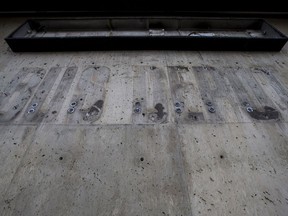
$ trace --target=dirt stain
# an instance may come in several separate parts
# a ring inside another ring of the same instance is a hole
[[[202,112],[189,112],[188,115],[188,119],[193,122],[202,121],[204,121],[204,116]]]
[[[93,104],[90,108],[87,109],[89,110],[82,110],[82,111],[84,114],[83,120],[86,121],[96,121],[99,117],[100,119],[100,114],[102,110],[104,102],[103,100],[99,100]]]
[[[155,109],[157,110],[156,115],[157,113],[157,117],[158,119],[162,119],[163,117],[166,113],[163,111],[164,109],[163,105],[161,103],[157,103],[159,104],[156,104]]]
[[[44,119],[45,115],[46,114],[40,111],[38,113],[37,111],[34,113],[32,113],[28,115],[27,113],[26,116],[27,114],[26,118],[29,118],[31,121],[36,122],[40,122]]]
[[[167,115],[166,111],[165,113],[164,110],[165,108],[164,107],[161,103],[157,103],[154,108],[158,111],[156,112],[150,113],[149,115],[149,119],[154,122],[162,123],[166,121]]]
[[[197,72],[210,71],[215,71],[216,69],[217,68],[207,65],[205,66],[196,66],[192,68]]]
[[[96,106],[100,109],[102,109],[104,102],[103,100],[99,100],[93,105]]]
[[[255,73],[257,73],[261,72],[267,75],[270,75],[270,73],[267,69],[261,68],[255,67],[257,68],[253,68]]]
[[[182,70],[189,71],[188,67],[182,66],[176,66],[176,70]]]
[[[262,112],[255,110],[254,111],[249,113],[250,116],[255,119],[260,120],[274,120],[279,119],[280,114],[279,113],[277,110],[271,107],[267,106],[265,106],[264,109],[264,111]]]

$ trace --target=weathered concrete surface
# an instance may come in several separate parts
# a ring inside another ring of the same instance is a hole
[[[2,39],[22,22],[24,18],[0,18],[0,117],[0,215],[179,215],[288,215],[288,111],[288,46],[278,53],[244,52],[146,51],[39,53],[13,53]],[[288,34],[287,20],[270,20],[283,32]],[[77,104],[73,113],[67,112],[73,102]],[[176,113],[176,102],[180,103],[181,113]],[[209,101],[215,109],[215,113],[209,112]],[[36,102],[35,112],[27,113]],[[246,112],[249,105],[254,109],[253,113]],[[135,113],[137,106],[141,110]]]
[[[179,130],[182,141],[182,146],[183,160],[185,164],[185,170],[193,215],[287,215],[287,160],[288,162],[287,124],[252,124],[248,124],[198,125],[195,127],[188,127],[184,126]]]
[[[180,145],[174,145],[180,141],[177,132],[173,126],[159,126],[151,127],[139,126],[135,127],[129,126],[109,126],[105,127],[99,126],[88,127],[67,126],[43,126],[37,129],[36,135],[31,143],[27,148],[28,152],[23,157],[19,166],[10,183],[6,183],[5,193],[1,203],[2,215],[49,215],[53,214],[58,215],[157,215],[165,214],[187,215],[191,213],[190,202],[180,150]]]

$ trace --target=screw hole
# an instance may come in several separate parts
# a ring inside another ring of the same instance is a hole
[[[209,107],[208,111],[211,113],[215,113],[215,111],[216,111],[214,107]]]
[[[70,114],[71,114],[76,110],[72,107],[70,108],[66,111]]]
[[[33,102],[32,107],[34,107],[34,108],[38,106],[38,103],[34,103]]]
[[[36,109],[32,108],[28,110],[28,113],[34,113],[36,111],[34,110]]]
[[[181,108],[177,108],[176,107],[175,112],[179,114],[183,112],[182,111]]]
[[[72,107],[73,107],[77,106],[77,102],[73,102],[69,105]]]
[[[179,102],[175,102],[175,107],[181,107],[181,103]]]
[[[247,112],[249,112],[250,113],[254,111],[252,107],[248,107],[246,108]]]
[[[136,107],[134,110],[135,113],[140,113],[141,112],[141,108],[140,107]]]
[[[207,107],[208,106],[212,106],[212,102],[211,101],[207,101],[209,102],[206,102]]]

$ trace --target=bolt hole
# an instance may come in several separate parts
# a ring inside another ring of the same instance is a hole
[[[71,114],[72,113],[76,110],[72,107],[73,108],[70,108],[66,111]]]
[[[223,159],[225,157],[222,155],[220,155],[220,158]]]
[[[32,108],[28,110],[28,113],[34,113],[36,111],[34,110],[36,109]]]
[[[176,107],[175,112],[179,114],[183,112],[182,111],[181,108],[177,108]]]
[[[69,105],[72,107],[75,107],[77,104],[77,102],[73,102]]]
[[[250,113],[254,111],[252,107],[248,107],[246,108],[247,112],[249,112]]]
[[[38,106],[38,103],[34,103],[33,102],[32,107],[34,107],[34,108]]]
[[[212,102],[211,101],[207,101],[209,102],[206,102],[207,107],[208,106],[212,106]]]
[[[175,102],[175,107],[181,107],[181,103],[179,102]]]
[[[215,113],[215,108],[213,107],[211,107],[207,110],[211,113]]]
[[[141,112],[141,108],[137,107],[134,109],[135,114],[136,113],[140,113]]]
[[[142,157],[141,156],[140,161],[144,161],[144,158]]]

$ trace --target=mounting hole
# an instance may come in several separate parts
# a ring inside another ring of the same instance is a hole
[[[136,107],[134,110],[134,114],[135,113],[139,114],[141,112],[141,108],[140,107]]]
[[[32,106],[34,108],[38,106],[38,103],[33,103]]]
[[[207,107],[208,106],[212,106],[213,105],[211,101],[207,101],[209,102],[206,102]]]
[[[179,102],[175,102],[175,107],[179,108],[180,106],[181,108],[181,103]]]
[[[178,108],[175,109],[175,112],[179,114],[182,113],[182,109],[178,107]]]
[[[215,108],[211,106],[212,107],[209,107],[208,111],[211,113],[215,113],[216,112]]]
[[[28,111],[28,114],[36,112],[35,111],[35,109],[34,108],[30,108]]]
[[[250,113],[254,111],[252,107],[247,107],[246,109],[248,113]]]
[[[77,102],[75,101],[71,103],[70,106],[72,107],[76,107],[77,106]]]
[[[74,113],[75,109],[72,107],[68,109],[67,112],[67,113],[71,114]]]

